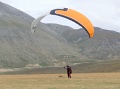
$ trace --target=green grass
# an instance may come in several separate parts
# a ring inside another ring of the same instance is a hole
[[[25,75],[0,75],[0,88],[3,89],[120,89],[120,73],[82,73],[80,74],[72,74],[72,78],[70,79],[68,79],[66,74],[41,74]],[[61,76],[63,77],[60,77]]]

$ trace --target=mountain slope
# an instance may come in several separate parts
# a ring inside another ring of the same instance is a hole
[[[76,64],[89,62],[92,63],[97,61],[97,62],[106,60],[110,60],[114,59],[119,60],[120,58],[120,33],[115,32],[113,31],[109,31],[96,27],[95,28],[95,36],[91,39],[89,39],[87,34],[84,29],[75,30],[69,27],[55,24],[44,24],[40,23],[35,33],[33,35],[30,30],[30,26],[34,18],[12,7],[7,5],[0,2],[0,68],[6,68],[10,67],[16,68],[23,67],[27,67],[56,66],[62,66],[68,64]]]
[[[56,28],[54,28],[54,25],[48,24],[48,27],[51,28],[53,29],[51,30],[55,30],[53,31],[57,33],[56,34],[60,35],[66,39],[69,43],[73,43],[71,44],[73,45],[78,49],[80,54],[84,55],[92,59],[108,60],[113,59],[119,59],[120,57],[120,33],[116,32],[103,29],[96,27],[95,28],[95,34],[93,38],[89,39],[87,32],[85,32],[85,30],[81,28],[82,29],[74,30],[73,29],[66,27],[64,27],[60,29],[61,26],[57,25],[56,24]],[[57,29],[57,30],[54,29],[58,28]]]
[[[74,60],[78,60],[80,55],[78,54],[77,50],[67,43],[66,43],[64,39],[59,39],[59,37],[58,37],[50,31],[49,32],[49,28],[45,25],[41,23],[39,26],[37,31],[33,34],[32,34],[30,30],[30,26],[32,22],[34,19],[30,16],[12,7],[7,5],[0,2],[0,66],[1,68],[10,67],[22,67],[41,66],[57,66],[64,65],[67,63],[69,63]],[[87,57],[81,56],[84,59]],[[69,58],[69,59],[67,58],[68,56]]]

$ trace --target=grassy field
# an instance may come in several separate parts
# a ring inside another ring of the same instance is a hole
[[[67,78],[66,74],[39,74],[23,75],[0,75],[0,89],[120,89],[120,73],[81,73],[77,74],[72,74],[72,78],[70,79]]]

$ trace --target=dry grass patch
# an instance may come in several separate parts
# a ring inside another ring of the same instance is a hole
[[[120,89],[120,73],[83,73],[79,74],[72,74],[72,78],[70,79],[68,79],[66,74],[41,74],[25,75],[0,75],[0,89]],[[60,77],[61,76],[63,77]]]

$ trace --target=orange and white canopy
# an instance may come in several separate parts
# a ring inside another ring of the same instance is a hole
[[[46,13],[42,15],[33,21],[31,25],[31,31],[34,32],[35,32],[36,29],[38,24],[42,19],[43,18],[47,15],[55,15],[60,16],[64,18],[68,19],[74,22],[84,28],[88,34],[90,38],[92,38],[94,34],[94,28],[92,24],[88,18],[79,12],[76,11],[68,8],[64,8],[62,9],[56,9],[49,11]]]

